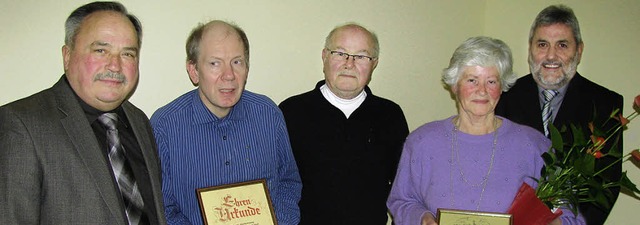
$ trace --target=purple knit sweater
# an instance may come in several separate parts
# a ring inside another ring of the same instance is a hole
[[[446,119],[425,124],[411,133],[406,140],[395,180],[387,204],[396,225],[419,225],[423,213],[431,213],[435,216],[438,208],[484,211],[489,212],[506,213],[522,183],[525,182],[536,188],[534,177],[539,177],[543,162],[541,154],[548,150],[551,143],[545,136],[532,128],[516,124],[500,116],[503,122],[497,131],[493,168],[488,172],[494,146],[494,133],[483,135],[472,135],[457,131],[455,144],[453,140],[453,116]],[[564,210],[562,218],[564,224],[584,224],[581,217],[575,218],[570,211]],[[489,174],[484,192],[482,178]]]

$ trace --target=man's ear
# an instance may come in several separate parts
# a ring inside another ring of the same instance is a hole
[[[325,48],[324,47],[321,53],[321,55],[323,63],[324,63],[324,62],[328,56],[328,54],[330,54],[329,50],[328,50]]]
[[[379,59],[380,58],[376,58],[373,63],[372,67],[372,71],[376,69]]]
[[[197,86],[199,82],[199,75],[196,64],[189,60],[186,64],[186,69],[188,74],[191,81],[194,86]]]
[[[65,45],[63,45],[62,48],[62,53],[63,61],[64,71],[66,72],[68,69],[68,63],[69,65],[71,51],[72,51],[69,46]]]
[[[578,43],[577,50],[576,59],[574,60],[577,60],[577,64],[576,65],[580,63],[581,59],[581,57],[584,47],[584,42],[583,42],[579,44]]]

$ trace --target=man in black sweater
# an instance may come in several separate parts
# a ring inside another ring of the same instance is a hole
[[[355,224],[385,225],[387,221],[387,210],[385,205],[396,170],[404,141],[408,133],[408,126],[402,110],[397,104],[389,100],[373,95],[367,85],[378,62],[379,45],[376,35],[360,25],[354,24],[347,24],[333,29],[326,38],[325,47],[322,52],[325,79],[317,83],[314,90],[288,98],[279,105],[285,117],[293,151],[303,184],[302,197],[300,202],[301,218],[300,225]]]

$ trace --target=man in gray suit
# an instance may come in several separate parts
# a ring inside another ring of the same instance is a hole
[[[116,2],[93,2],[72,11],[65,24],[66,31],[65,44],[62,48],[65,73],[53,87],[28,97],[0,107],[0,224],[166,224],[162,208],[161,180],[157,152],[152,131],[147,116],[127,100],[137,85],[139,72],[138,68],[141,39],[141,25],[136,17],[128,13],[125,7]],[[103,121],[108,113],[111,125]]]

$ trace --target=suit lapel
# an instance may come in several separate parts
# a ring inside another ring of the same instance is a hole
[[[581,97],[582,85],[584,78],[577,73],[572,79],[568,87],[564,97],[561,105],[554,120],[554,125],[559,128],[563,125],[569,123],[569,121],[572,121],[572,118],[576,117],[576,113],[579,113],[580,109],[588,109],[591,103],[587,103],[588,99]],[[590,115],[592,112],[582,112]]]
[[[92,180],[87,182],[93,182],[100,193],[102,198],[114,217],[120,217],[124,218],[124,213],[121,206],[119,193],[115,191],[112,176],[105,158],[101,151],[107,151],[100,148],[93,131],[88,123],[84,113],[76,99],[75,95],[63,77],[52,88],[55,93],[58,108],[61,113],[60,123],[61,123],[74,146],[77,154],[82,160],[87,171],[91,174]],[[119,222],[124,220],[114,220]]]
[[[519,92],[514,99],[512,99],[513,102],[517,102],[517,107],[522,115],[511,115],[522,119],[522,121],[529,124],[524,124],[543,132],[542,118],[541,114],[542,110],[539,103],[540,102],[539,98],[537,85],[534,80],[531,74],[523,78],[522,88],[518,90]]]
[[[525,104],[523,107],[528,115],[527,116],[535,119],[532,119],[534,128],[544,133],[544,129],[542,121],[542,110],[539,103],[540,102],[539,93],[537,86],[535,82],[532,77],[532,81],[529,86],[529,90],[528,90],[523,102],[527,102],[530,104]]]
[[[135,135],[139,145],[141,149],[155,149],[155,140],[152,140],[150,136],[151,132],[149,129],[148,124],[142,121],[146,121],[146,118],[141,118],[135,113],[132,105],[128,102],[124,102],[122,106],[127,118],[131,118],[128,121],[130,124]],[[142,151],[146,161],[149,155],[148,151]]]
[[[146,173],[151,175],[150,177],[153,185],[157,181],[159,182],[154,175],[158,173],[153,171],[158,171],[159,165],[153,162],[157,162],[157,150],[155,142],[152,138],[152,132],[149,123],[143,122],[148,120],[146,117],[142,118],[135,113],[133,106],[129,102],[125,101],[122,106],[125,113],[131,126],[139,146],[140,146],[141,150],[147,169]]]
[[[126,100],[122,105],[122,107],[128,119],[128,121],[131,126],[143,156],[146,167],[146,172],[149,176],[150,186],[152,190],[155,209],[158,217],[163,217],[164,209],[162,203],[162,195],[156,193],[162,193],[161,186],[162,180],[161,182],[160,167],[155,139],[153,137],[153,132],[149,122],[145,122],[149,119],[143,114],[137,113],[135,107]]]

